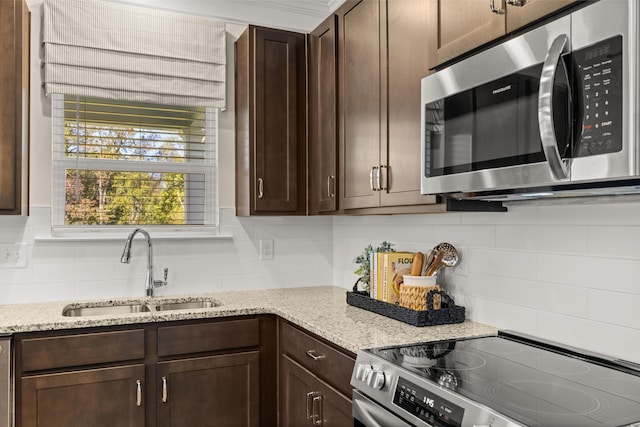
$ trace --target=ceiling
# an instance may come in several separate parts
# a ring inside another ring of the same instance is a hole
[[[309,32],[346,0],[106,0],[121,3],[132,4],[193,14],[209,16],[229,22],[243,24],[253,24],[305,32]]]

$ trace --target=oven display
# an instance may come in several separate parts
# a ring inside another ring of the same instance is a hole
[[[396,388],[393,403],[420,419],[425,421],[435,427],[461,427],[464,413],[464,409],[440,397],[433,394],[406,380],[399,378]]]

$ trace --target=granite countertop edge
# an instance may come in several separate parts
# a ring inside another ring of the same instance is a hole
[[[277,315],[353,353],[361,349],[496,334],[499,328],[467,320],[462,323],[422,327],[416,327],[346,304],[346,289],[333,286],[308,287],[244,291],[235,291],[201,294],[160,296],[153,299],[145,298],[121,298],[106,300],[90,299],[67,302],[53,302],[0,305],[0,334],[5,334],[124,325],[131,325],[185,320],[268,314]],[[222,305],[216,307],[155,312],[77,317],[68,317],[61,315],[65,307],[136,303],[153,301],[156,305],[165,301],[178,302],[189,302],[197,298],[210,298],[218,300]]]

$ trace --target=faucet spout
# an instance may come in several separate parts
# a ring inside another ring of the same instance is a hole
[[[145,283],[145,295],[149,297],[154,297],[154,289],[157,287],[167,286],[168,269],[164,268],[164,280],[154,280],[153,273],[153,248],[150,234],[143,228],[137,228],[129,234],[126,240],[121,260],[122,263],[130,263],[132,242],[135,235],[139,233],[144,236],[147,246],[147,269]]]

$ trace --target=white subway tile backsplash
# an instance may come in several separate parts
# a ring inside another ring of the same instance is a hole
[[[32,257],[31,259],[34,264],[63,264],[75,259],[77,252],[75,243],[71,242],[64,242],[66,243],[46,244],[42,244],[34,245],[32,251]]]
[[[434,227],[434,231],[433,240],[439,242],[447,241],[455,245],[462,244],[466,246],[473,247],[490,248],[495,247],[496,234],[494,225],[447,225],[443,226]]]
[[[589,319],[600,322],[624,326],[640,330],[640,312],[638,309],[640,306],[640,294],[627,294],[590,289],[588,293]]]
[[[587,202],[588,199],[578,199],[575,201],[568,200],[561,204],[550,206],[538,206],[538,219],[537,223],[540,225],[567,225],[571,226],[580,225],[605,225],[609,226],[632,225],[640,225],[640,202],[631,203],[627,203],[623,201],[616,203],[596,204]]]
[[[578,256],[539,254],[538,259],[538,279],[542,281],[571,285],[590,288],[630,293],[640,294],[640,285],[638,279],[640,275],[640,260],[635,260]]]
[[[590,226],[588,229],[588,255],[616,258],[631,258],[640,259],[640,226]]]
[[[480,249],[469,248],[468,273],[469,275],[481,274],[513,278],[528,279],[536,279],[536,254],[531,252],[502,250]]]
[[[115,279],[116,275],[115,262],[107,262],[101,263],[78,263],[56,264],[33,264],[33,283],[46,283],[86,281]]]
[[[587,349],[607,355],[621,358],[629,361],[640,362],[636,343],[640,342],[640,329],[622,327],[618,325],[563,315],[557,313],[539,312],[538,317],[538,334],[548,339],[564,344]]]
[[[75,287],[73,283],[25,283],[23,284],[15,284],[7,286],[0,286],[0,300],[4,304],[13,304],[37,302],[56,301],[70,301],[75,299]]]
[[[507,249],[524,250],[540,252],[554,252],[576,254],[587,254],[587,227],[557,226],[537,226],[535,225],[523,226],[500,225],[496,227],[496,247]]]
[[[533,334],[535,335],[536,327],[537,311],[534,309],[497,301],[489,299],[466,297],[463,304],[467,307],[468,317],[476,321],[494,325],[502,329],[508,329]],[[460,300],[456,297],[456,301]]]

